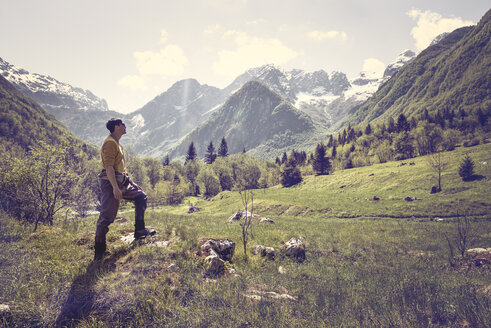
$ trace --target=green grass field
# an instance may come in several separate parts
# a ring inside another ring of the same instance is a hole
[[[98,265],[92,263],[96,216],[67,222],[60,220],[53,226],[42,226],[33,234],[31,226],[24,226],[4,215],[0,215],[0,303],[10,306],[10,311],[0,316],[0,325],[9,327],[310,327],[491,327],[491,265],[473,266],[470,255],[450,257],[449,241],[454,247],[459,240],[456,224],[467,216],[471,226],[468,248],[491,247],[491,143],[470,148],[460,148],[445,154],[449,164],[442,174],[442,192],[430,195],[430,188],[438,181],[424,157],[407,160],[405,165],[395,162],[335,172],[327,176],[306,176],[301,184],[291,188],[275,187],[254,191],[254,213],[274,219],[274,224],[254,222],[247,262],[242,248],[240,225],[227,222],[228,217],[243,206],[238,192],[223,192],[212,199],[190,198],[183,205],[147,209],[146,223],[159,231],[154,240],[169,241],[168,247],[157,247],[148,244],[130,248],[119,239],[132,230],[133,213],[124,213],[130,222],[112,224],[108,236],[110,256]],[[227,265],[237,272],[212,279],[204,277],[203,259],[196,255],[199,237],[230,238],[237,244],[233,262]],[[304,237],[307,260],[300,264],[280,252],[283,243],[294,237]],[[465,152],[469,152],[475,164],[475,172],[480,178],[465,183],[458,175],[458,167]],[[278,250],[274,262],[249,253],[255,245],[271,246]],[[290,295],[293,299],[264,298],[257,300],[246,297],[252,290]],[[201,212],[187,214],[188,206],[197,202]],[[178,270],[169,269],[170,264],[177,264]],[[416,197],[415,201],[406,201],[404,197]]]

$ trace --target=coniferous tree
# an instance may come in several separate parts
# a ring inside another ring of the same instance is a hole
[[[371,127],[372,126],[368,123],[365,129],[365,133],[366,135],[370,135],[372,131]]]
[[[287,162],[288,158],[287,154],[285,153],[287,152],[284,152],[281,160],[281,164],[285,164]]]
[[[187,153],[185,162],[192,161],[196,158],[196,150],[194,144],[194,142],[190,142],[192,143],[189,145]]]
[[[332,158],[336,158],[337,154],[337,150],[335,144],[332,149],[332,153],[331,156]]]
[[[466,154],[459,168],[459,174],[463,181],[466,181],[470,179],[474,174],[474,163],[468,154]]]
[[[402,112],[397,119],[397,124],[396,126],[397,132],[408,131],[409,131],[410,126],[407,120],[405,115]]]
[[[169,166],[170,162],[170,159],[168,154],[167,154],[164,159],[162,163],[163,166]]]
[[[279,157],[276,157],[275,163],[279,166],[281,165],[281,159],[280,161]]]
[[[215,160],[217,156],[215,152],[215,149],[213,144],[211,140],[210,143],[207,148],[207,151],[205,155],[205,163],[210,164],[212,164]]]
[[[223,137],[221,141],[221,143],[218,150],[218,156],[223,157],[229,156],[228,155],[228,148],[227,143],[225,139],[225,137]]]
[[[328,148],[335,146],[334,145],[333,135],[330,135],[327,145]]]
[[[323,144],[321,143],[317,145],[315,152],[313,163],[313,169],[318,175],[322,175],[329,174],[330,166],[330,162],[328,157],[326,157],[326,150]]]

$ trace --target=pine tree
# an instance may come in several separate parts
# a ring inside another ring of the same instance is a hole
[[[275,163],[279,166],[281,166],[281,159],[280,161],[279,157],[276,157]]]
[[[321,143],[317,145],[315,152],[313,164],[313,169],[318,175],[322,175],[329,174],[330,166],[330,162],[328,157],[326,157],[326,150],[323,144]]]
[[[205,163],[210,164],[212,164],[215,160],[217,156],[215,152],[215,149],[213,144],[211,140],[210,143],[207,148],[207,151],[205,155]]]
[[[170,162],[169,155],[168,153],[167,156],[166,154],[163,163],[162,161],[162,166],[169,166]]]
[[[336,158],[337,154],[337,150],[335,144],[332,149],[332,153],[331,156],[332,158]]]
[[[372,126],[368,123],[365,129],[365,133],[366,135],[370,135],[372,131],[371,127]]]
[[[471,179],[471,178],[474,174],[474,164],[472,160],[468,154],[466,154],[459,168],[459,174],[463,181],[466,181]]]
[[[189,145],[187,153],[185,162],[191,161],[195,159],[196,157],[196,150],[194,144],[194,142],[190,142],[192,143]]]
[[[282,156],[281,163],[281,164],[285,164],[287,162],[288,158],[287,154],[286,153],[285,151]]]
[[[404,114],[401,113],[398,118],[397,121],[397,127],[396,125],[397,132],[408,131],[409,131],[410,126]]]
[[[228,148],[227,143],[225,139],[225,137],[223,137],[221,141],[221,143],[218,150],[218,156],[223,157],[229,156],[228,155]]]

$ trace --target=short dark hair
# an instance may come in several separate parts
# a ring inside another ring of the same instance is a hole
[[[111,133],[114,132],[114,127],[123,124],[122,120],[119,118],[112,118],[106,123],[106,127]]]

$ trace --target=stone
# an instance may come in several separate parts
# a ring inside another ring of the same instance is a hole
[[[377,201],[381,199],[377,196],[375,194],[372,198],[373,201]]]
[[[305,250],[305,246],[302,238],[294,238],[296,237],[292,238],[287,242],[283,245],[285,252],[287,256],[295,258],[299,263],[303,262],[306,258]]]
[[[263,291],[252,289],[247,292],[244,296],[253,300],[259,301],[265,298],[277,299],[280,300],[297,301],[297,298],[286,293],[279,293],[271,291]]]
[[[472,255],[475,255],[487,253],[491,253],[491,248],[474,248],[472,249],[468,249],[467,252],[468,253]]]
[[[176,264],[172,263],[168,266],[167,265],[167,269],[172,272],[175,272],[179,270],[180,269]]]
[[[233,215],[228,218],[227,222],[231,223],[235,221],[239,221],[246,217],[247,214],[247,217],[260,218],[260,216],[256,214],[252,214],[251,212],[240,209],[239,208]]]
[[[372,173],[368,175],[369,177],[374,176],[374,173]]]
[[[441,190],[442,189],[438,188],[438,186],[432,186],[430,192],[432,194],[434,194],[440,192]]]
[[[199,212],[201,210],[198,206],[197,208],[197,203],[196,203],[192,205],[191,205],[188,211],[188,214],[193,214],[191,213]]]
[[[287,272],[287,271],[283,266],[279,266],[278,269],[278,273],[281,274],[286,274]]]
[[[4,304],[0,304],[0,316],[4,314],[6,314],[11,312],[9,305]]]
[[[414,166],[416,164],[414,162],[410,162],[409,165]]]
[[[205,238],[201,238],[199,242],[200,248],[202,252],[203,252],[205,256],[216,254],[219,258],[225,261],[231,261],[235,252],[235,248],[236,244],[230,239],[221,239]]]
[[[204,261],[205,269],[205,275],[210,276],[217,276],[223,273],[225,269],[225,262],[216,255],[212,253],[212,255],[207,256]]]
[[[275,249],[272,247],[270,247],[259,245],[253,249],[252,253],[257,255],[258,254],[262,256],[260,257],[266,257],[270,260],[274,260],[275,254]]]
[[[413,201],[417,198],[408,196],[404,198],[406,201]]]
[[[273,220],[269,218],[264,217],[260,217],[259,222],[262,223],[268,223],[273,224],[275,223],[274,220]]]

